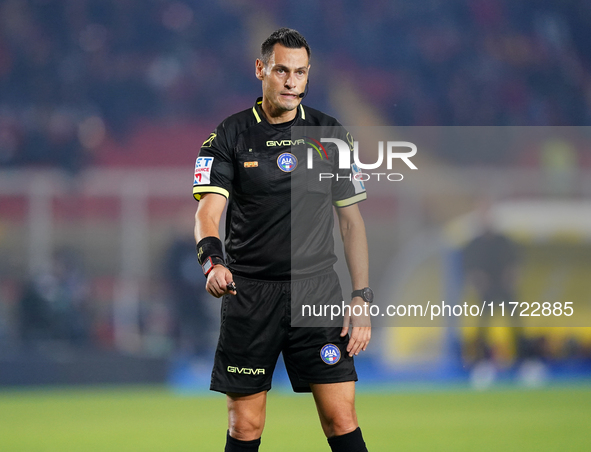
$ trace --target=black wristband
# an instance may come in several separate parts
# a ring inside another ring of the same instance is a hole
[[[197,243],[196,247],[199,264],[202,265],[208,257],[218,257],[223,259],[223,248],[221,240],[216,237],[210,236],[204,238]]]

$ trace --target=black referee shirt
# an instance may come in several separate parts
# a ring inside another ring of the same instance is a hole
[[[225,247],[230,270],[245,277],[263,280],[286,281],[314,276],[332,267],[336,260],[333,237],[333,206],[344,207],[364,200],[366,196],[364,185],[353,178],[356,168],[339,169],[338,148],[331,143],[323,143],[323,149],[317,145],[321,138],[338,138],[351,143],[351,138],[337,120],[319,111],[300,105],[295,120],[284,124],[269,124],[261,111],[261,97],[252,108],[233,115],[224,120],[203,144],[196,162],[193,195],[198,201],[203,193],[218,193],[228,198]],[[308,167],[311,145],[315,146],[312,169]],[[320,181],[319,174],[325,173]]]

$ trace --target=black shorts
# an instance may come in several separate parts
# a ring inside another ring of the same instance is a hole
[[[291,300],[292,290],[304,297],[334,303],[341,303],[342,295],[336,272],[332,271],[312,278],[290,282],[273,282],[248,279],[235,275],[234,280],[237,287],[237,296],[225,295],[222,302],[220,335],[216,352],[210,387],[213,391],[252,394],[271,389],[272,376],[279,354],[282,354],[294,392],[310,392],[310,383],[333,383],[358,380],[353,358],[345,352],[350,336],[340,337],[341,327],[291,327]]]

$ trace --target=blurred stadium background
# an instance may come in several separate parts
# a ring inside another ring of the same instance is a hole
[[[261,90],[253,69],[261,42],[280,25],[298,29],[312,46],[310,93],[304,102],[355,126],[391,126],[431,132],[434,144],[420,148],[415,160],[422,177],[391,186],[368,183],[369,199],[360,206],[370,234],[371,282],[379,296],[390,303],[432,299],[460,301],[477,298],[461,270],[461,248],[479,233],[479,208],[489,202],[491,223],[519,246],[518,300],[576,302],[589,319],[591,296],[591,122],[591,4],[585,0],[550,1],[466,0],[322,1],[214,0],[0,0],[0,390],[0,425],[0,447],[4,450],[67,450],[64,444],[46,445],[41,434],[19,443],[38,419],[30,413],[82,400],[94,407],[102,400],[140,397],[138,412],[165,397],[160,389],[123,392],[10,392],[13,387],[118,384],[163,384],[178,394],[193,394],[192,399],[167,399],[188,409],[196,396],[202,409],[216,411],[206,393],[217,327],[218,302],[205,294],[192,242],[194,203],[191,194],[191,172],[199,146],[223,117],[251,106]],[[361,410],[377,409],[376,427],[402,423],[413,435],[396,437],[412,451],[421,413],[431,423],[446,418],[481,429],[479,440],[459,427],[424,450],[590,450],[579,425],[591,418],[588,383],[591,377],[591,320],[556,328],[521,325],[518,341],[511,325],[498,322],[483,330],[471,322],[444,324],[437,328],[377,328],[370,352],[359,360]],[[222,411],[217,426],[183,438],[211,451],[225,429]],[[476,145],[453,146],[443,133],[450,130],[479,139]],[[131,442],[120,450],[162,450],[167,443],[138,444]],[[535,399],[538,411],[515,412],[513,430],[501,421]],[[544,418],[528,431],[536,441],[519,443],[530,419],[540,414]],[[390,409],[363,391],[389,392]],[[416,418],[400,419],[394,406],[411,407]],[[497,400],[492,416],[479,418],[478,409]],[[279,370],[275,386],[286,388],[286,377]],[[95,422],[107,422],[111,411],[100,411]],[[567,384],[566,393],[539,388]],[[452,387],[454,391],[434,396],[431,389]],[[497,429],[510,433],[505,443],[497,437]],[[506,131],[513,131],[503,146],[497,143]],[[10,431],[17,439],[2,448]],[[565,427],[555,436],[546,426]],[[459,399],[456,417],[448,412]],[[107,447],[97,430],[96,444]],[[393,450],[385,438],[380,450]],[[491,393],[462,392],[470,387]]]

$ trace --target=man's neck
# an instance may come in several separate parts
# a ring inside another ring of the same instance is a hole
[[[291,111],[281,110],[274,109],[270,103],[263,98],[261,105],[261,109],[266,120],[271,124],[278,124],[285,123],[291,121],[296,117],[297,113],[297,108]]]

